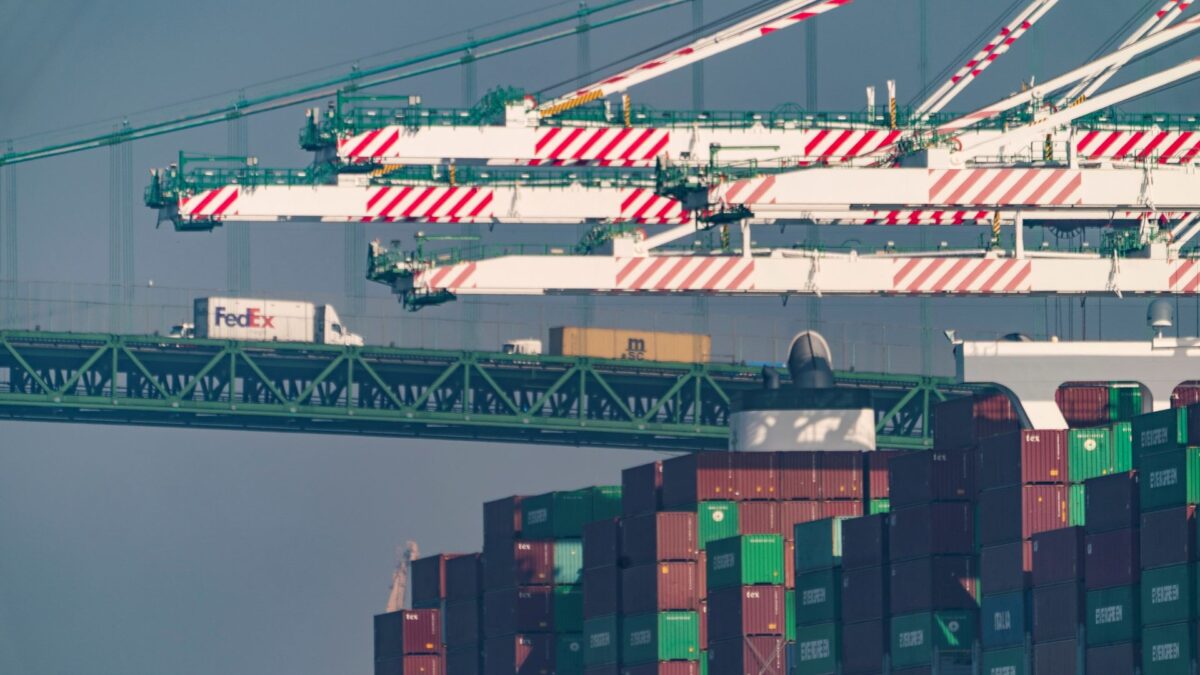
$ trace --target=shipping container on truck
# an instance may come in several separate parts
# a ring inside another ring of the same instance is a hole
[[[579,356],[608,359],[691,362],[711,362],[711,337],[699,334],[650,331],[634,329],[618,329],[563,326],[550,328],[549,353],[556,356]]]
[[[195,336],[199,338],[291,342],[338,345],[363,345],[363,337],[349,331],[342,323],[333,305],[317,305],[307,302],[249,298],[218,297],[213,296],[194,299]]]

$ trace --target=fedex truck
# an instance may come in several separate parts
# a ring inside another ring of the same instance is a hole
[[[205,297],[194,300],[194,336],[200,338],[292,342],[360,346],[364,344],[362,337],[349,331],[342,323],[333,306],[293,301],[227,297]]]

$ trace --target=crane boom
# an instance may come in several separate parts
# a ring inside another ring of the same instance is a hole
[[[393,573],[393,577],[386,609],[387,612],[393,612],[405,609],[408,581],[412,562],[420,555],[416,542],[410,540],[405,543],[404,549],[397,548],[397,563]]]

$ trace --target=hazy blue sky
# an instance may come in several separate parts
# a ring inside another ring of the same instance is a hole
[[[427,553],[480,546],[479,502],[501,495],[618,481],[620,468],[653,458],[646,453],[247,433],[110,428],[0,422],[0,672],[25,675],[165,673],[192,674],[287,672],[296,675],[370,672],[370,616],[384,606],[396,544],[413,537]],[[537,18],[571,10],[575,2],[454,0],[440,3],[345,0],[337,3],[231,0],[197,3],[0,0],[0,139],[77,127],[108,129],[123,116],[217,94],[357,59],[376,64],[379,53],[472,28],[482,36],[499,18],[547,7]],[[98,151],[21,166],[18,172],[22,303],[34,308],[107,279],[109,153]],[[139,313],[138,330],[163,329],[179,317],[193,289],[220,289],[225,281],[225,234],[177,234],[139,204],[148,169],[167,164],[179,150],[224,152],[227,131],[220,126],[138,143],[134,148],[137,283],[178,288],[166,309]],[[858,0],[821,21],[821,105],[840,110],[862,106],[864,86],[897,78],[903,101],[918,89],[915,0]],[[1078,64],[1124,23],[1141,0],[1063,0],[1045,21],[961,99],[961,108],[1009,93],[1032,74],[1043,78]],[[368,311],[359,320],[373,339],[431,346],[488,345],[579,317],[575,301],[499,301],[480,305],[481,323],[467,331],[456,306],[405,316],[383,289],[372,288]],[[690,300],[645,303],[598,301],[598,322],[689,327],[688,320],[712,327],[720,354],[763,359],[807,319],[804,303],[713,301],[707,316],[689,318]],[[343,299],[342,234],[336,227],[268,225],[253,229],[253,284],[264,293]],[[707,66],[707,106],[767,109],[804,98],[803,31],[784,31]],[[823,328],[842,336],[843,361],[852,350],[869,366],[918,371],[914,302],[873,300],[825,303]],[[930,71],[937,73],[1010,3],[1006,0],[930,0]],[[934,306],[934,326],[985,332],[1055,330],[1045,303],[956,301]],[[575,44],[566,43],[479,66],[479,90],[508,83],[536,90],[575,74]],[[633,25],[594,32],[591,61],[597,66],[690,27],[690,10],[682,6]],[[248,144],[263,166],[301,166],[310,159],[295,144],[301,111],[289,110],[251,119]],[[460,105],[459,76],[451,72],[395,85],[391,93],[420,93],[431,105]],[[690,106],[690,78],[685,72],[633,93],[635,100],[663,107]],[[1137,334],[1144,301],[1106,303],[1105,332]],[[1138,105],[1173,110],[1196,107],[1194,83]],[[1194,43],[1155,56],[1131,74],[1174,63],[1194,53]],[[574,238],[575,229],[519,228],[524,238]],[[63,310],[53,325],[88,329],[95,318]],[[748,4],[746,0],[705,0],[710,18]],[[412,226],[371,226],[370,237],[411,236]],[[971,240],[976,231],[932,234]],[[909,346],[893,353],[879,346],[891,341]],[[452,34],[424,48],[463,38]],[[829,239],[858,236],[843,230]]]

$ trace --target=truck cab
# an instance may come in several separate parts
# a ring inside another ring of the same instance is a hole
[[[196,337],[194,323],[186,323],[177,324],[172,326],[169,331],[168,336],[172,338],[188,339],[192,339]]]
[[[321,344],[359,346],[364,346],[363,337],[349,331],[341,321],[333,305],[318,305],[317,327],[319,331],[316,341]]]

